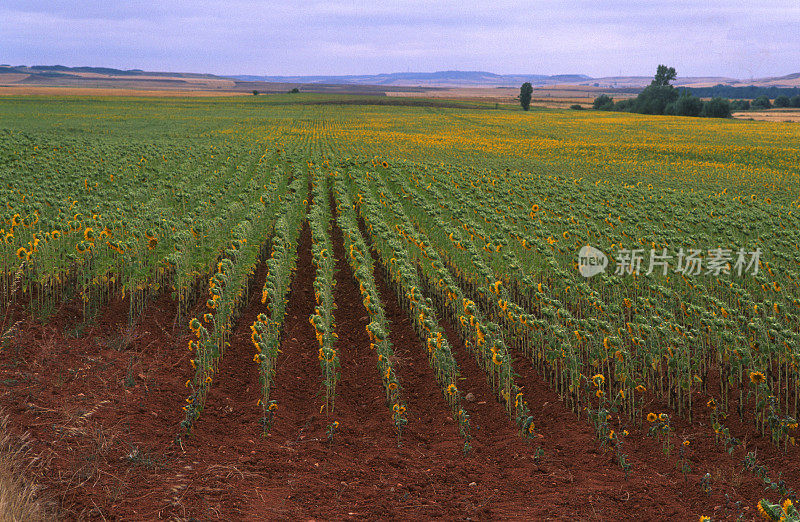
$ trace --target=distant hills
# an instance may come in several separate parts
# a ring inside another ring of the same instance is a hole
[[[604,88],[642,88],[650,84],[653,76],[623,76],[594,78],[583,74],[571,74],[555,75],[521,74],[503,75],[482,71],[441,71],[429,73],[399,73],[368,75],[326,76],[255,76],[251,75],[233,76],[237,80],[309,84],[334,84],[423,87],[517,87],[528,81],[535,87],[542,87],[562,85],[574,85]],[[800,73],[785,76],[759,79],[743,80],[726,77],[690,77],[678,78],[674,84],[680,86],[709,87],[718,84],[740,86],[748,85],[786,87],[800,86]]]
[[[527,75],[501,75],[483,71],[439,71],[430,73],[417,73],[413,72],[370,75],[322,76],[234,76],[234,78],[243,80],[288,83],[318,84],[338,84],[421,87],[517,87],[526,81],[536,85],[574,84],[591,80],[589,76],[579,74],[559,75],[552,76],[531,74]]]
[[[394,92],[427,92],[435,90],[466,87],[489,88],[517,88],[526,81],[538,88],[562,86],[580,86],[587,89],[616,90],[636,90],[648,86],[652,76],[620,76],[595,78],[582,74],[547,75],[531,74],[516,74],[504,75],[481,71],[458,71],[414,72],[365,75],[270,76],[246,75],[225,76],[197,73],[153,72],[138,70],[125,70],[103,67],[88,67],[0,65],[0,86],[75,87],[144,89],[181,91],[209,91],[221,93],[242,93],[255,90],[265,93],[286,91],[295,87],[307,92],[353,93],[382,95]],[[723,77],[679,77],[674,83],[678,86],[699,88],[718,85],[772,87],[800,87],[800,72],[784,76],[745,80]]]

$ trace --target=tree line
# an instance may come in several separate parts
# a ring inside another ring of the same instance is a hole
[[[636,98],[625,99],[615,102],[612,97],[605,94],[598,96],[593,103],[593,109],[660,115],[674,115],[700,117],[716,117],[721,118],[730,117],[732,108],[731,101],[720,97],[715,97],[708,101],[704,101],[687,90],[679,90],[669,83],[677,77],[675,69],[664,65],[659,65],[653,80]]]
[[[746,99],[753,100],[760,97],[765,97],[769,99],[776,99],[784,96],[790,99],[800,96],[800,88],[796,87],[788,88],[782,88],[773,86],[767,87],[751,86],[734,86],[718,84],[712,87],[707,87],[691,88],[693,94],[702,98],[708,98],[719,97],[733,99]],[[685,87],[678,87],[678,90],[685,90]]]
[[[592,107],[597,110],[628,112],[643,114],[726,118],[731,116],[732,111],[740,111],[754,109],[758,110],[773,108],[800,108],[800,89],[788,89],[749,87],[730,87],[730,91],[720,89],[728,87],[720,85],[710,88],[697,89],[693,91],[687,88],[676,88],[671,83],[677,76],[676,69],[660,64],[651,83],[635,97],[616,101],[609,95],[603,94],[594,99]],[[743,94],[750,94],[763,91],[773,94],[780,91],[799,92],[791,97],[787,94],[778,94],[772,103],[768,94],[760,94],[752,100],[748,99],[731,100],[717,94],[705,102],[693,92],[707,93],[706,91],[713,93],[726,92],[739,92]],[[521,86],[519,100],[523,110],[529,110],[532,96],[532,85],[527,82]]]
[[[773,104],[765,93],[751,101],[747,99],[730,100],[721,96],[714,96],[711,100],[705,101],[694,95],[693,91],[687,88],[676,88],[669,83],[676,78],[675,68],[659,65],[653,81],[635,98],[626,99],[615,102],[612,97],[604,94],[597,97],[592,104],[594,109],[661,115],[672,115],[702,117],[730,117],[732,111],[768,109],[772,107],[800,107],[800,95],[790,97],[784,94],[776,97]]]

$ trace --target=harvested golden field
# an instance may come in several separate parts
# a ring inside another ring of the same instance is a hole
[[[776,122],[800,122],[800,109],[773,109],[766,111],[758,111],[736,112],[732,114],[733,117],[739,119],[763,121]]]

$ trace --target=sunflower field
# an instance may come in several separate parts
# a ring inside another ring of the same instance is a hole
[[[278,385],[286,343],[284,326],[294,293],[303,233],[310,231],[314,308],[303,312],[317,344],[301,346],[320,368],[315,382],[304,383],[334,435],[341,389],[354,384],[343,377],[348,350],[337,314],[336,287],[346,278],[354,284],[372,356],[372,377],[399,442],[415,419],[386,301],[396,301],[414,331],[464,454],[471,452],[477,421],[462,383],[466,365],[486,379],[492,405],[530,446],[547,435],[526,383],[533,374],[581,423],[590,427],[596,444],[627,477],[638,472],[629,452],[641,452],[639,439],[654,440],[677,469],[711,491],[703,463],[690,460],[692,433],[712,438],[720,455],[742,455],[736,465],[765,486],[767,501],[749,497],[751,508],[774,518],[797,501],[800,373],[800,126],[786,124],[541,109],[526,113],[508,109],[388,106],[346,103],[342,98],[300,95],[208,100],[153,100],[114,98],[8,98],[0,100],[0,316],[5,333],[11,309],[45,320],[69,302],[80,306],[82,320],[89,323],[113,302],[125,302],[128,325],[136,325],[154,300],[168,294],[183,336],[183,402],[173,404],[180,417],[173,434],[186,445],[204,428],[204,413],[235,339],[234,332],[253,297],[258,303],[248,348],[258,373],[246,400],[261,413],[260,433],[266,437],[289,401]],[[391,293],[381,292],[376,280],[386,281]]]

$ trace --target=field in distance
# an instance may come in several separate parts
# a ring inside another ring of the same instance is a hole
[[[799,150],[800,127],[786,123],[673,117],[496,105],[480,96],[459,100],[299,94],[218,98],[0,97],[0,399],[13,437],[27,432],[34,460],[28,472],[67,519],[412,518],[569,518],[607,520],[755,518],[759,499],[781,502],[797,495],[800,312]],[[588,244],[607,257],[606,271],[587,279],[579,269],[579,251]]]

